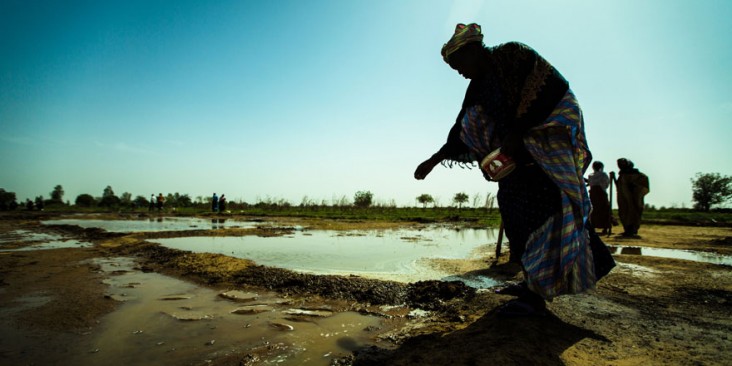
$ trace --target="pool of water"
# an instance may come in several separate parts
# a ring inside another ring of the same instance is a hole
[[[19,248],[5,249],[0,248],[0,252],[28,251],[39,250],[57,249],[66,248],[82,248],[91,247],[94,245],[88,242],[83,242],[75,240],[51,240],[39,244],[35,244],[24,246]]]
[[[49,225],[75,225],[84,228],[100,228],[110,232],[122,232],[124,233],[137,232],[180,231],[185,230],[204,230],[230,228],[253,228],[262,223],[218,218],[209,219],[186,217],[157,217],[153,218],[134,220],[113,220],[91,219],[68,219],[50,220],[42,221],[42,224]]]
[[[22,230],[20,229],[7,232],[0,233],[0,244],[6,243],[19,242],[39,242],[44,241],[59,240],[63,238],[58,235],[43,233],[35,232],[27,230]]]
[[[732,256],[717,254],[719,253],[697,251],[673,249],[644,247],[628,246],[609,246],[611,253],[625,255],[641,255],[675,259],[679,259],[723,265],[732,266]]]
[[[12,350],[0,357],[0,364],[110,365],[206,365],[208,360],[236,352],[244,356],[254,349],[270,348],[268,352],[260,356],[262,364],[293,365],[329,365],[334,358],[344,356],[359,348],[379,344],[374,338],[374,330],[384,327],[385,318],[353,312],[336,313],[321,311],[319,316],[297,315],[307,311],[274,293],[247,293],[253,295],[244,303],[221,297],[221,292],[157,273],[147,273],[134,269],[136,265],[132,258],[118,257],[93,260],[107,277],[103,282],[109,286],[107,296],[120,303],[114,311],[101,318],[97,326],[91,328],[81,336],[68,335],[65,342],[47,342],[28,330],[0,323],[0,338],[5,350]],[[10,306],[0,309],[0,315],[15,313],[42,305],[53,299],[43,294],[33,294]],[[267,311],[251,312],[232,312],[246,306],[251,307],[265,307]]]
[[[0,252],[24,251],[69,248],[81,248],[94,246],[92,243],[69,239],[59,235],[54,234],[42,233],[19,229],[12,231],[0,233]]]
[[[306,273],[356,275],[372,278],[412,282],[422,280],[442,279],[457,274],[440,271],[430,266],[429,259],[436,258],[459,259],[476,258],[495,251],[497,229],[464,229],[458,230],[439,227],[431,227],[423,230],[405,229],[335,232],[331,231],[296,231],[292,235],[273,237],[244,236],[240,237],[195,237],[160,239],[152,240],[166,247],[197,252],[216,253],[253,260],[259,264],[289,269]],[[495,281],[474,277],[472,284],[495,285]]]

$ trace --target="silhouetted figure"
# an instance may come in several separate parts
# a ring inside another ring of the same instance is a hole
[[[650,189],[648,177],[635,168],[633,162],[625,158],[621,158],[616,161],[619,169],[618,177],[615,182],[617,189],[617,193],[618,213],[620,221],[624,228],[624,232],[621,235],[625,237],[638,237],[638,233],[644,208],[644,196],[649,193]],[[613,174],[612,178],[615,180]]]
[[[218,211],[219,199],[216,193],[213,193],[212,200],[212,212],[216,212]]]
[[[601,235],[606,235],[611,227],[611,217],[609,201],[607,190],[610,184],[610,179],[607,173],[603,172],[604,166],[603,162],[596,161],[592,164],[593,172],[587,177],[587,183],[590,187],[589,192],[590,198],[592,205],[592,210],[590,220],[595,229],[602,229]]]
[[[157,197],[156,203],[158,211],[162,211],[164,204],[165,199],[161,192]]]
[[[226,209],[227,200],[226,199],[224,194],[223,193],[219,199],[218,208],[219,212],[224,212]]]
[[[585,139],[584,124],[580,107],[566,79],[545,59],[529,46],[516,42],[510,42],[492,47],[485,47],[480,25],[474,24],[458,24],[452,37],[442,48],[442,59],[453,69],[470,81],[457,119],[448,133],[447,142],[434,154],[418,166],[414,173],[415,179],[424,179],[438,163],[478,163],[486,179],[498,182],[497,198],[510,250],[510,260],[521,264],[525,281],[514,293],[519,297],[501,308],[500,315],[532,315],[544,312],[546,300],[565,294],[580,293],[591,288],[615,266],[614,260],[599,236],[586,225],[591,206],[583,176],[592,158]]]

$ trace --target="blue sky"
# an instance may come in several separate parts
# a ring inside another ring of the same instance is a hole
[[[481,23],[487,46],[517,40],[533,47],[559,69],[569,81],[583,108],[589,145],[594,156],[615,171],[615,159],[626,156],[651,178],[651,192],[645,201],[656,206],[691,207],[691,179],[698,172],[732,175],[732,38],[732,2],[723,0],[503,1],[370,0],[338,1],[2,1],[0,10],[0,187],[17,193],[19,199],[47,196],[60,183],[70,201],[83,192],[99,197],[108,184],[118,194],[186,193],[193,197],[225,193],[230,200],[285,200],[298,205],[305,197],[316,202],[352,199],[355,191],[370,190],[378,204],[416,205],[415,197],[426,192],[446,206],[458,192],[482,196],[496,192],[496,184],[484,181],[479,171],[438,166],[424,182],[412,179],[414,168],[442,145],[459,109],[468,82],[442,62],[439,50],[459,21]]]

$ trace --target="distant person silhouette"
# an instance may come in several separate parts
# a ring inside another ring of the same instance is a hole
[[[151,196],[149,201],[149,205],[148,209],[150,213],[151,212],[154,210],[155,206],[156,199],[154,194],[151,194]]]
[[[601,161],[596,161],[592,164],[593,172],[587,177],[587,183],[590,187],[589,192],[592,208],[590,217],[590,221],[595,229],[602,229],[601,235],[606,235],[611,227],[611,217],[609,201],[607,190],[611,182],[608,174],[604,172],[604,165]]]
[[[158,211],[162,211],[164,204],[165,199],[161,192],[157,197],[157,203],[156,201]]]
[[[226,205],[227,201],[224,194],[223,193],[219,199],[218,206],[218,211],[220,212],[224,212],[226,209]]]
[[[627,237],[639,238],[638,233],[644,208],[644,196],[650,192],[649,180],[647,176],[634,167],[634,163],[626,158],[621,158],[616,161],[619,169],[617,180],[611,172],[611,177],[615,182],[617,189],[618,214],[625,231],[620,235]]]
[[[216,212],[218,211],[219,199],[216,193],[213,193],[212,200],[212,212]]]

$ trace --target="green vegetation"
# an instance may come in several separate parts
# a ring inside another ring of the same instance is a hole
[[[357,207],[362,208],[366,208],[372,205],[373,195],[373,193],[369,191],[359,191],[355,194],[354,199],[354,205]]]
[[[416,199],[419,203],[423,205],[423,208],[426,208],[426,205],[432,203],[434,203],[434,199],[431,195],[427,194],[423,194],[419,196]]]
[[[690,209],[672,209],[645,210],[642,217],[643,224],[668,224],[679,225],[702,226],[732,226],[732,210],[728,209],[724,209],[705,211],[701,211]],[[614,213],[615,217],[617,217],[617,213]]]
[[[51,193],[49,200],[43,200],[43,196],[36,197],[35,202],[28,200],[23,204],[16,203],[16,194],[0,188],[0,210],[41,210],[56,212],[79,212],[83,213],[104,212],[175,215],[218,216],[276,216],[314,218],[341,220],[367,220],[434,223],[443,222],[454,222],[476,227],[499,226],[501,213],[494,206],[496,197],[488,192],[483,205],[480,194],[473,196],[472,206],[466,204],[470,197],[464,193],[455,193],[452,207],[440,207],[429,193],[416,196],[416,201],[421,205],[417,207],[398,207],[393,203],[375,203],[371,191],[357,191],[352,202],[346,197],[318,203],[306,196],[298,206],[283,199],[258,199],[256,203],[228,201],[226,213],[211,213],[211,197],[198,196],[194,201],[188,194],[168,193],[165,197],[163,211],[150,210],[149,199],[138,194],[133,200],[133,194],[126,192],[118,197],[110,185],[104,189],[101,197],[95,197],[89,194],[79,194],[73,204],[63,202],[64,191],[62,185],[56,185]],[[721,198],[729,199],[730,177],[722,177],[718,174],[699,174],[694,182],[695,195],[697,188],[718,194],[705,206],[698,201],[695,209],[679,208],[656,208],[648,205],[643,215],[643,224],[663,224],[705,226],[732,226],[732,209],[726,208],[713,209],[711,204],[719,204]],[[715,182],[711,187],[703,182]]]
[[[692,198],[695,203],[695,208],[702,211],[709,211],[713,205],[718,205],[724,203],[732,198],[732,176],[722,176],[718,173],[697,173],[695,178],[691,179],[693,193]]]
[[[454,197],[453,198],[453,202],[457,204],[458,208],[462,208],[462,205],[467,202],[468,202],[469,198],[469,196],[462,192],[460,193],[456,193]]]

